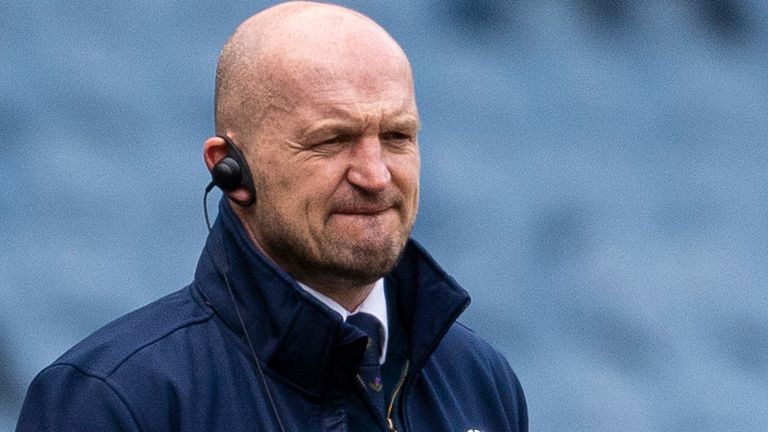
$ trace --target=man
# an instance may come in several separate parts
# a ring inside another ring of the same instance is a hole
[[[42,372],[31,385],[18,423],[18,431],[66,430],[185,431],[526,431],[527,415],[522,389],[503,357],[455,320],[470,302],[467,294],[409,237],[417,212],[419,185],[418,117],[410,65],[401,48],[381,27],[358,13],[336,6],[304,2],[284,3],[259,13],[241,25],[226,44],[219,59],[216,88],[216,135],[204,141],[204,161],[226,193],[191,286],[115,321],[83,341]],[[232,184],[229,177],[232,170],[242,171]]]

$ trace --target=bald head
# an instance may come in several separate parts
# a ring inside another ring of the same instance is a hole
[[[283,3],[256,14],[240,25],[222,49],[216,73],[215,114],[216,132],[234,137],[247,137],[257,133],[269,110],[291,111],[292,103],[303,96],[295,93],[301,88],[311,88],[319,92],[332,87],[340,78],[358,81],[363,84],[388,73],[411,76],[410,67],[407,58],[399,46],[384,29],[367,17],[354,11],[335,5],[301,1]]]

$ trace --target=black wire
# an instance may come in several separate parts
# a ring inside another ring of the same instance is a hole
[[[219,260],[220,256],[218,252],[218,246],[215,246],[212,256],[215,264],[221,272],[230,297],[247,342],[259,375],[272,409],[281,431],[286,432],[278,412],[264,373],[255,351],[254,347],[235,299],[234,294],[228,279],[227,273],[227,269],[223,266]],[[212,229],[209,219],[207,204],[207,196],[216,184],[212,182],[206,187],[203,199],[203,204],[205,221],[210,235]],[[213,241],[212,245],[217,242]]]
[[[205,220],[208,231],[210,233],[212,228],[210,223],[209,218],[207,203],[207,197],[209,193],[213,188],[215,186],[215,182],[211,181],[207,186],[204,193],[203,200],[203,207]]]

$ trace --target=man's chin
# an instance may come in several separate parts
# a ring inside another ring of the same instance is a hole
[[[390,239],[386,241],[360,241],[341,247],[334,248],[337,252],[328,254],[326,262],[337,271],[356,278],[377,280],[387,274],[393,268],[404,248],[406,239]]]

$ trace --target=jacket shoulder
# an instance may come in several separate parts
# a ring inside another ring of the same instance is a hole
[[[438,399],[445,401],[460,400],[461,404],[451,408],[452,412],[460,412],[468,419],[495,419],[501,423],[480,429],[528,431],[527,405],[522,387],[516,375],[503,355],[482,338],[461,323],[454,323],[449,330],[433,354],[424,370],[425,383],[441,395]]]
[[[194,297],[189,286],[125,315],[108,324],[84,339],[69,350],[50,366],[70,365],[94,377],[106,378],[136,353],[143,350],[183,329],[209,320],[213,314],[210,309],[202,307]]]
[[[448,331],[438,347],[438,351],[445,351],[454,355],[459,354],[458,358],[468,361],[480,362],[488,366],[492,366],[496,363],[501,362],[506,363],[506,359],[489,343],[468,327],[461,323],[455,322]]]
[[[57,430],[64,431],[90,431],[113,430],[129,431],[152,430],[142,426],[145,421],[136,414],[149,412],[142,403],[148,399],[145,392],[142,398],[126,391],[134,389],[130,385],[146,374],[149,368],[173,368],[166,363],[177,357],[161,354],[176,349],[187,339],[175,335],[184,334],[184,329],[201,328],[195,324],[207,322],[213,314],[194,298],[191,289],[187,287],[117,319],[87,337],[38,374],[29,387],[17,425],[17,432]],[[144,366],[137,371],[135,367],[128,367],[128,374],[116,380],[114,376],[134,359],[140,357],[139,353],[148,353],[152,361],[142,359]],[[139,391],[150,387],[139,385]]]

